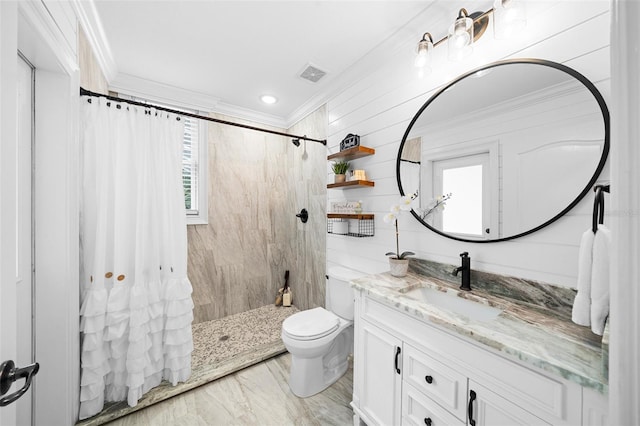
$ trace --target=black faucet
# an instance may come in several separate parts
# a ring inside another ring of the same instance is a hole
[[[457,276],[458,272],[462,271],[462,282],[460,288],[462,290],[471,291],[470,278],[470,259],[468,256],[468,252],[464,252],[460,254],[462,266],[454,269],[452,272],[453,276]]]

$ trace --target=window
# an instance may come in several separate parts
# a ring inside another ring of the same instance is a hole
[[[206,125],[203,121],[189,117],[183,116],[184,126],[182,169],[183,186],[185,197],[185,206],[187,217],[187,224],[206,224],[208,219],[207,198],[207,187],[206,183],[207,179],[207,156]]]
[[[182,166],[182,176],[187,224],[208,224],[207,179],[207,134],[205,121],[185,116],[181,116],[184,123]],[[129,99],[139,102],[148,103],[175,110],[199,114],[199,111],[151,101],[121,94],[122,99]]]

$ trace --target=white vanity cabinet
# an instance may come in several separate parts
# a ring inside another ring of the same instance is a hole
[[[365,292],[355,291],[354,392],[353,396],[354,424],[379,425],[412,425],[429,426],[452,425],[488,426],[499,425],[569,425],[596,424],[583,421],[583,388],[577,384],[546,372],[517,363],[483,347],[401,311],[402,307],[394,308],[371,298]],[[607,401],[605,397],[591,390],[592,398]]]

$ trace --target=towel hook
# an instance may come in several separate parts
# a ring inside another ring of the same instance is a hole
[[[610,192],[610,185],[596,185],[594,188],[595,194],[593,211],[592,222],[592,229],[593,233],[596,233],[598,228],[598,224],[604,224],[604,219],[605,199],[603,192]]]

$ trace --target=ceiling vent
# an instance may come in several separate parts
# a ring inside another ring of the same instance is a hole
[[[318,82],[320,79],[326,75],[326,72],[321,70],[318,68],[310,64],[308,64],[299,76],[303,79],[310,81],[314,83]]]

